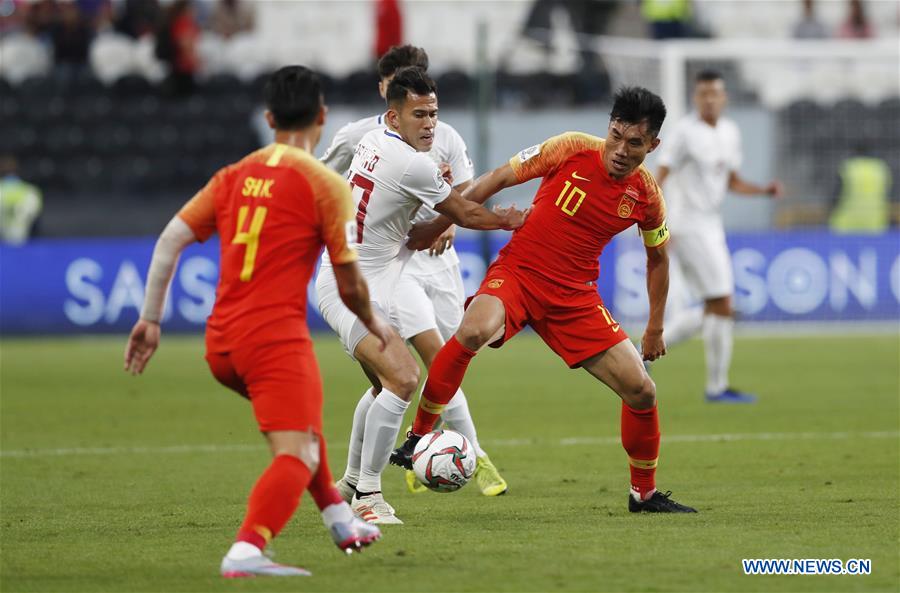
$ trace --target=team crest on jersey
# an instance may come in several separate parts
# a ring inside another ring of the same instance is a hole
[[[629,218],[632,214],[634,207],[636,203],[636,199],[628,195],[622,195],[617,211],[618,216],[622,218]]]
[[[518,155],[520,162],[524,162],[536,156],[540,153],[541,149],[541,145],[534,145],[519,152]]]
[[[487,287],[491,289],[497,289],[501,287],[504,281],[504,279],[493,279],[488,282]]]

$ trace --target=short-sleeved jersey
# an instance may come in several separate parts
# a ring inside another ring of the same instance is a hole
[[[404,244],[415,213],[423,204],[432,208],[450,195],[451,187],[443,178],[438,167],[427,153],[418,152],[397,134],[385,127],[367,132],[356,146],[348,175],[356,211],[354,234],[361,270],[380,269],[396,258]],[[330,264],[327,254],[323,259],[323,264]]]
[[[740,132],[735,123],[728,118],[720,118],[715,126],[711,126],[700,118],[697,113],[691,113],[679,121],[660,147],[659,165],[671,169],[666,184],[666,193],[670,211],[670,222],[679,232],[702,231],[705,224],[721,225],[720,208],[726,194],[730,173],[740,168],[742,157]]]
[[[450,168],[453,186],[457,186],[474,178],[474,165],[468,154],[467,147],[461,135],[450,124],[439,121],[435,130],[433,147],[428,154],[436,164],[447,163]],[[346,175],[350,167],[355,147],[366,133],[373,130],[385,128],[384,114],[382,114],[346,124],[337,132],[331,144],[322,157],[322,162],[340,174]],[[417,252],[413,254],[405,269],[405,273],[420,274],[431,274],[436,273],[459,263],[459,258],[452,247],[439,256],[429,256],[427,252]],[[416,214],[413,222],[427,221],[437,216],[437,212],[424,204]]]
[[[514,233],[510,241],[499,253],[506,263],[534,271],[561,284],[574,287],[587,286],[596,281],[599,273],[599,257],[603,249],[615,235],[637,223],[646,245],[653,247],[663,244],[668,238],[665,216],[665,204],[659,187],[647,169],[642,165],[630,175],[621,179],[611,178],[602,161],[605,140],[578,132],[567,132],[518,153],[509,162],[519,182],[544,177],[534,200],[532,212],[524,225]]]
[[[213,311],[207,322],[207,346],[210,351],[227,352],[242,346],[310,337],[306,322],[307,286],[322,248],[326,246],[332,261],[348,264],[358,258],[352,244],[353,208],[349,187],[345,180],[325,167],[306,151],[283,144],[272,144],[219,171],[178,213],[199,240],[204,241],[217,231],[220,237],[220,272]]]

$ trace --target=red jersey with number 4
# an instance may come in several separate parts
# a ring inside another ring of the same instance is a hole
[[[272,144],[219,171],[180,211],[179,215],[190,227],[199,241],[204,241],[217,231],[220,237],[220,272],[213,311],[207,322],[207,349],[211,352],[227,352],[249,345],[310,338],[306,322],[307,286],[323,246],[327,246],[330,258],[336,265],[354,261],[358,258],[351,242],[355,229],[353,204],[349,184],[304,150],[282,144]]]
[[[640,228],[646,246],[661,246],[669,237],[665,219],[665,206],[661,191],[650,173],[643,165],[623,179],[613,179],[602,162],[605,140],[579,132],[567,132],[518,153],[509,162],[518,180],[522,182],[539,177],[543,180],[533,202],[533,210],[524,225],[514,233],[510,241],[499,253],[505,264],[532,270],[562,285],[579,287],[597,280],[599,273],[599,257],[603,249],[615,235],[635,224]]]

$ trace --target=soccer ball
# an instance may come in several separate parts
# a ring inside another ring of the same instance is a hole
[[[436,492],[453,492],[465,485],[474,474],[476,467],[476,454],[471,444],[466,437],[457,432],[449,430],[437,430],[423,436],[416,445],[412,458],[414,474],[426,487]]]

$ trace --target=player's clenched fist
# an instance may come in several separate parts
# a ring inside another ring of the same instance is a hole
[[[643,360],[648,361],[654,361],[666,354],[666,347],[662,330],[647,330],[642,337],[641,349]]]

